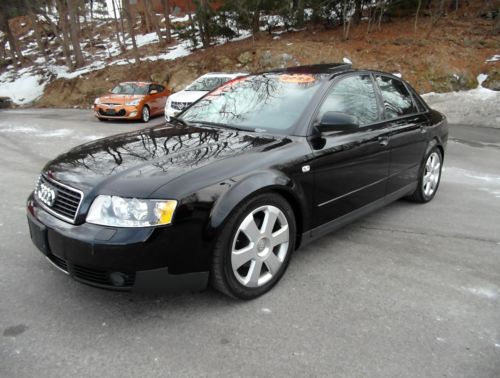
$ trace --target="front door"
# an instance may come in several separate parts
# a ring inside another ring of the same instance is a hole
[[[315,197],[314,202],[315,226],[332,221],[378,200],[382,200],[386,193],[386,188],[389,165],[389,148],[390,142],[386,125],[381,119],[381,113],[372,76],[368,74],[355,74],[342,78],[334,84],[321,106],[315,121],[320,121],[323,114],[329,111],[341,112],[357,117],[359,128],[355,130],[334,132],[329,135],[324,135],[312,145],[315,156],[310,168],[315,178]]]

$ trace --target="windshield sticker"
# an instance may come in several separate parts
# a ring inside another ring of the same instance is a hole
[[[280,81],[285,83],[306,84],[312,83],[316,81],[316,80],[313,75],[303,74],[285,74],[280,76]]]

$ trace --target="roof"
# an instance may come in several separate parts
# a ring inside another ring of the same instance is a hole
[[[323,64],[307,65],[291,67],[284,68],[267,71],[264,72],[289,73],[298,73],[321,74],[332,74],[344,71],[351,70],[352,66],[351,64],[343,63],[333,63],[329,64]]]

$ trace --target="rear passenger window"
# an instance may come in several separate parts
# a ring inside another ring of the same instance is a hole
[[[412,101],[412,97],[402,82],[398,80],[383,76],[376,76],[377,83],[381,91],[384,102],[385,113],[387,118],[391,119],[419,112]]]
[[[318,121],[327,112],[332,111],[345,113],[357,117],[360,126],[371,124],[378,120],[378,106],[373,83],[369,75],[358,75],[348,77],[336,83],[322,105],[319,112]]]

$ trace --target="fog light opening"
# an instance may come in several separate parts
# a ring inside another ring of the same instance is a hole
[[[132,111],[134,112],[131,112],[129,116],[132,117],[136,116],[137,115],[137,111]]]
[[[127,276],[125,273],[119,272],[112,272],[109,274],[109,278],[113,286],[122,287],[124,286],[126,282]]]

